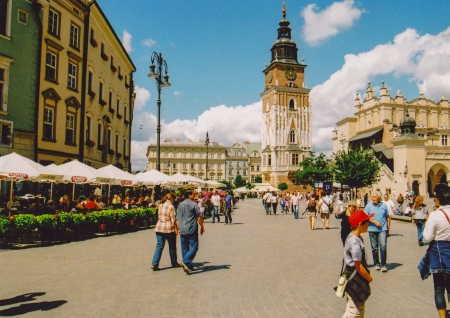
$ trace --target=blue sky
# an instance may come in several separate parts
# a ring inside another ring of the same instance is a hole
[[[156,104],[157,94],[155,80],[147,77],[151,51],[161,52],[168,63],[171,87],[162,90],[162,138],[204,139],[207,130],[211,139],[229,145],[236,141],[260,142],[260,96],[264,83],[263,70],[266,63],[270,63],[270,49],[277,36],[278,23],[281,19],[282,1],[243,0],[239,1],[173,0],[158,1],[148,0],[98,0],[99,4],[127,49],[137,69],[134,75],[137,95],[132,132],[132,158],[133,170],[144,169],[146,146],[156,141]],[[307,65],[305,84],[311,91],[310,98],[313,116],[313,150],[331,153],[331,131],[336,121],[352,115],[355,95],[357,91],[363,95],[369,80],[377,93],[383,79],[393,97],[399,89],[408,100],[418,97],[420,89],[430,98],[438,102],[444,93],[450,98],[450,33],[449,24],[450,0],[421,1],[286,1],[287,19],[291,22],[292,36],[299,49],[299,58],[304,57]]]

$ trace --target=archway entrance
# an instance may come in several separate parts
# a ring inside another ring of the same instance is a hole
[[[444,165],[440,164],[436,164],[431,167],[431,168],[428,173],[428,180],[427,184],[428,188],[427,190],[429,195],[429,197],[434,197],[433,192],[436,185],[436,184],[441,183],[446,183],[447,185],[447,176],[448,170]]]

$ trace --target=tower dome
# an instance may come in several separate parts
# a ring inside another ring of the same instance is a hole
[[[406,110],[405,116],[400,122],[400,126],[402,135],[405,134],[410,133],[414,134],[415,132],[416,122],[413,118],[409,116],[409,112],[407,108]]]
[[[278,61],[288,63],[298,64],[297,53],[298,50],[295,42],[291,38],[291,28],[289,27],[290,23],[286,18],[286,9],[284,5],[282,11],[283,15],[283,19],[279,22],[278,35],[278,39],[274,43],[271,48],[272,56],[271,62]]]

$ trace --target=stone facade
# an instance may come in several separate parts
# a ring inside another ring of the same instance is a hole
[[[238,174],[248,183],[250,182],[249,173],[248,174],[249,166],[249,158],[245,144],[237,142],[230,147],[227,147],[226,168],[226,181],[233,183]]]
[[[277,187],[279,183],[288,183],[288,190],[300,190],[295,176],[295,172],[299,169],[299,163],[311,152],[311,108],[309,102],[309,89],[305,87],[304,80],[306,64],[297,62],[297,48],[295,42],[291,38],[290,22],[285,19],[287,10],[283,9],[283,19],[279,22],[278,40],[273,44],[271,62],[264,70],[265,78],[265,91],[261,94],[262,100],[262,162],[261,166],[263,182],[269,182],[272,186]]]
[[[262,177],[261,166],[261,143],[251,143],[247,141],[244,144],[249,160],[249,182],[251,183],[255,183],[255,178],[258,177]]]
[[[37,10],[34,4],[25,0],[9,0],[0,2],[0,12],[4,12],[0,19],[0,155],[15,152],[31,159],[35,160],[36,92],[38,85],[39,64],[38,62],[40,42],[40,10]]]
[[[370,83],[366,90],[366,96],[363,102],[358,94],[355,101],[355,117],[346,118],[338,122],[332,136],[334,152],[352,147],[359,147],[372,148],[383,163],[380,175],[381,180],[370,189],[395,195],[409,191],[426,196],[433,196],[433,190],[436,184],[442,182],[447,182],[447,177],[450,172],[450,105],[444,94],[439,102],[427,99],[421,91],[418,97],[408,102],[399,90],[395,97],[391,97],[383,81],[380,91],[380,98],[375,95]],[[414,123],[413,132],[404,133],[400,126],[406,119]]]
[[[223,144],[216,142],[212,142],[206,147],[205,142],[201,140],[197,142],[191,140],[183,141],[167,138],[160,144],[160,155],[161,171],[169,175],[180,173],[193,176],[200,179],[205,180],[223,181],[225,178],[226,149]],[[151,144],[147,149],[147,155],[148,161],[146,169],[149,170],[156,169],[157,159],[157,144]],[[207,172],[207,161],[209,166]],[[208,161],[207,158],[207,150],[208,152]]]

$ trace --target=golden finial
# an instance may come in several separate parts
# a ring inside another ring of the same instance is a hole
[[[282,11],[283,15],[283,19],[287,18],[286,17],[286,13],[287,11],[285,6],[285,2],[283,2],[283,7]]]

